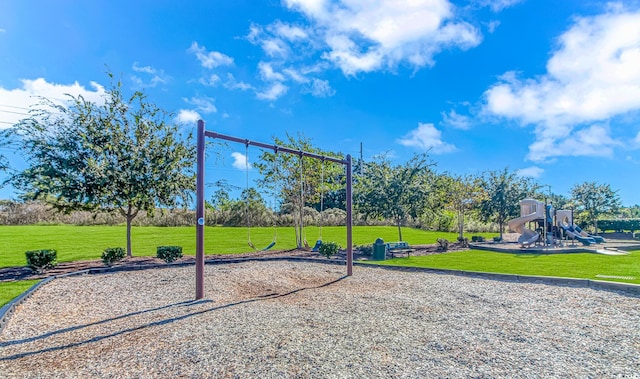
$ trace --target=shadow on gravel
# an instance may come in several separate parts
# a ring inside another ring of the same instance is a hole
[[[0,361],[8,361],[36,355],[49,352],[57,351],[80,346],[119,336],[151,327],[165,325],[169,324],[203,314],[244,304],[290,296],[299,292],[327,287],[337,283],[349,276],[343,276],[335,280],[317,286],[300,288],[281,294],[276,293],[264,295],[258,297],[218,306],[190,313],[175,317],[157,321],[122,330],[117,332],[101,335],[85,340],[64,345],[26,352],[4,357],[0,357]],[[20,340],[10,341],[0,343],[0,347],[23,344],[52,336],[77,330],[96,325],[103,324],[133,316],[178,306],[188,306],[213,302],[211,300],[199,300],[195,301],[186,301],[155,308],[135,312],[88,324],[71,327],[51,332],[38,336]]]

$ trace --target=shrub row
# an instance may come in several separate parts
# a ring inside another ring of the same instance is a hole
[[[640,219],[622,219],[618,220],[598,220],[597,224],[599,229],[603,232],[608,231],[627,231],[634,232],[640,230]]]
[[[53,249],[44,249],[40,250],[25,251],[27,265],[34,270],[41,272],[57,265],[57,251]],[[158,246],[156,256],[168,263],[174,262],[175,261],[183,256],[181,246]],[[102,262],[108,267],[121,260],[125,257],[125,250],[119,246],[115,248],[108,248],[103,251],[101,257]]]

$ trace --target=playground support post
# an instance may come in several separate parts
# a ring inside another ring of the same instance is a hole
[[[346,203],[347,213],[346,217],[347,239],[347,276],[352,276],[353,264],[353,254],[352,231],[352,163],[352,159],[351,155],[346,155],[346,179],[347,183],[346,188]]]
[[[197,124],[197,153],[196,204],[196,297],[196,301],[204,297],[204,220],[205,203],[204,196],[205,150],[205,126],[203,120],[199,120]]]

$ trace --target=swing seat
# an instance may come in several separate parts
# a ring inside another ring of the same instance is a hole
[[[306,249],[310,249],[310,245],[308,243],[306,239],[304,239],[303,242],[303,244]]]
[[[276,241],[272,241],[268,246],[261,250],[262,251],[266,251],[272,248],[276,243]]]
[[[251,241],[249,241],[247,242],[249,246],[253,249],[257,251],[258,250],[255,246]]]
[[[320,247],[322,244],[322,240],[317,240],[314,247],[313,247],[311,251],[314,252],[318,252]]]

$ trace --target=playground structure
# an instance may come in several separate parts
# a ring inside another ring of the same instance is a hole
[[[346,256],[347,276],[351,276],[353,268],[352,213],[352,162],[351,155],[346,155],[345,159],[336,158],[269,144],[207,131],[203,120],[199,120],[197,124],[197,157],[196,190],[196,294],[196,300],[202,299],[204,295],[204,236],[205,214],[205,197],[204,193],[205,183],[205,152],[206,146],[205,141],[206,137],[244,144],[247,148],[251,146],[272,150],[276,153],[283,153],[297,155],[301,159],[305,157],[338,163],[345,166],[346,176],[346,243]],[[314,248],[319,248],[319,240]],[[249,237],[249,244],[252,245]],[[275,236],[273,244],[275,244]]]
[[[600,236],[588,234],[573,222],[573,210],[558,210],[556,213],[556,225],[565,232],[567,236],[580,242],[584,245],[587,246],[594,244],[598,244],[606,242],[604,238]]]
[[[520,203],[521,216],[512,220],[508,221],[508,228],[513,231],[522,235],[517,240],[523,247],[530,246],[539,241],[542,233],[537,227],[535,231],[526,227],[528,223],[534,222],[538,225],[541,221],[546,225],[549,220],[545,218],[545,213],[549,214],[551,212],[545,212],[545,203],[543,202],[532,199],[522,199]]]
[[[522,199],[520,203],[521,216],[512,220],[508,221],[508,228],[513,231],[521,234],[517,241],[524,247],[528,247],[534,244],[542,242],[544,246],[554,246],[564,239],[563,237],[580,242],[585,246],[604,243],[606,242],[604,238],[600,236],[588,234],[573,222],[573,210],[555,210],[552,205],[544,202],[533,199]],[[535,228],[531,229],[526,226],[534,222]]]

